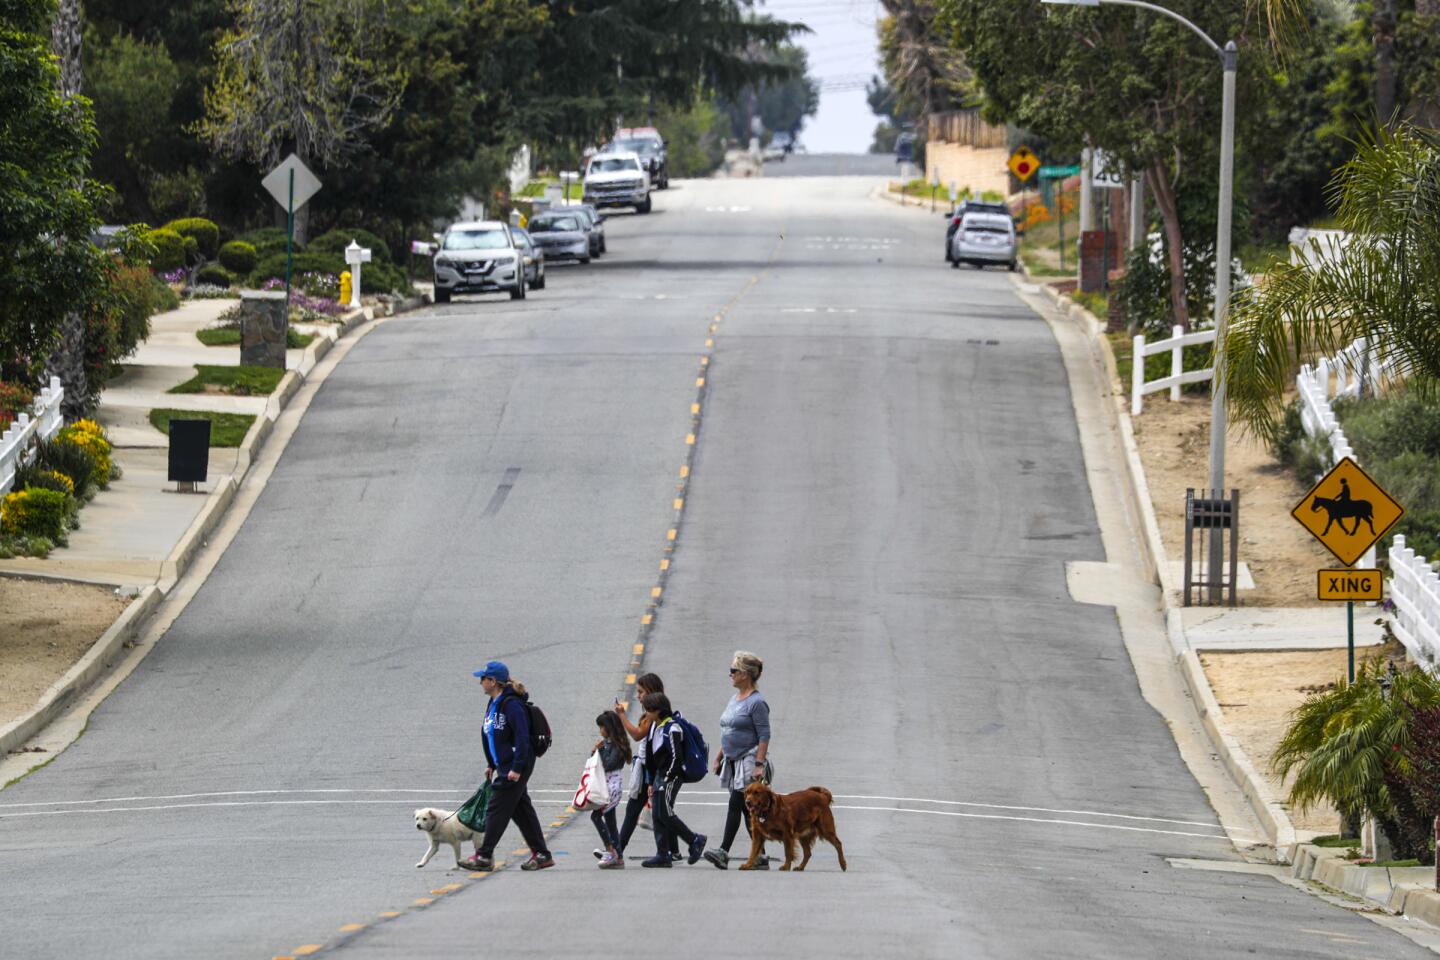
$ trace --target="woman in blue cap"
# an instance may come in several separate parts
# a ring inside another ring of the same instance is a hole
[[[487,807],[485,837],[474,855],[460,864],[469,870],[489,871],[494,869],[493,852],[510,821],[514,819],[531,851],[531,857],[520,867],[527,872],[554,866],[554,859],[546,845],[539,819],[528,794],[527,786],[534,767],[534,755],[531,747],[529,713],[524,686],[510,677],[508,667],[501,661],[492,661],[475,673],[489,699],[484,722],[482,742],[487,760],[486,778],[492,782],[492,794]]]

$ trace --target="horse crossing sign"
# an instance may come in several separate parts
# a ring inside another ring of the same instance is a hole
[[[1352,566],[1403,516],[1404,509],[1351,459],[1346,456],[1292,509],[1292,516],[1325,546],[1343,565]]]

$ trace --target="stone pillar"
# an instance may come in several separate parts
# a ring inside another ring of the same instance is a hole
[[[288,332],[288,306],[284,290],[266,291],[241,291],[241,365],[286,369],[286,347]]]

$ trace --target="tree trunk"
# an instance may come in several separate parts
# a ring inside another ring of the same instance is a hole
[[[46,359],[46,377],[59,377],[64,389],[62,414],[68,422],[81,418],[90,412],[91,403],[86,384],[84,367],[85,323],[78,312],[74,311],[67,314],[61,325],[61,339]],[[83,78],[82,70],[83,14],[79,0],[61,0],[52,24],[52,49],[59,63],[58,91],[62,97],[68,99],[80,93]]]
[[[1374,0],[1372,22],[1375,50],[1375,102],[1378,123],[1389,126],[1395,115],[1397,95],[1397,78],[1395,60],[1395,38],[1397,26],[1396,0]]]
[[[1191,328],[1186,292],[1183,239],[1175,195],[1166,170],[1162,164],[1157,163],[1145,171],[1145,179],[1161,215],[1166,239],[1166,247],[1170,277],[1170,292],[1173,322],[1189,332]]]

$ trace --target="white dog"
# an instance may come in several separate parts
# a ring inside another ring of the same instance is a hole
[[[468,840],[473,841],[478,852],[480,842],[473,831],[460,822],[454,813],[432,808],[418,808],[414,815],[416,829],[424,832],[428,835],[430,845],[428,850],[415,866],[422,869],[434,856],[442,843],[448,843],[453,849],[457,866],[461,863],[461,844]]]

